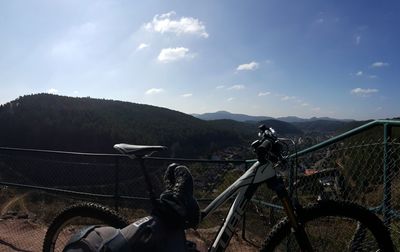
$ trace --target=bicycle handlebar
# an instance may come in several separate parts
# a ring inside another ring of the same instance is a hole
[[[259,136],[261,138],[255,141],[250,145],[254,148],[254,150],[257,156],[258,161],[262,162],[266,161],[267,158],[271,160],[272,161],[277,161],[283,158],[281,152],[282,154],[282,146],[279,139],[276,135],[276,133],[274,129],[270,128],[268,128],[264,125],[260,125],[259,128],[260,129]]]

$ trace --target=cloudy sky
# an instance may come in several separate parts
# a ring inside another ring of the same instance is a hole
[[[276,0],[242,1],[225,0],[181,1],[168,0],[152,1],[31,0],[0,1],[0,105],[26,94],[45,92],[70,96],[86,96],[150,104],[169,108],[187,113],[201,113],[222,110],[253,115],[282,116],[294,115],[302,117],[321,116],[361,119],[400,116],[400,70],[399,66],[400,46],[400,3],[396,1],[375,1],[365,0],[343,1],[292,1]]]

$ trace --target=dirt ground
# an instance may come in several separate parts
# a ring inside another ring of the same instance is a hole
[[[42,251],[42,246],[44,237],[48,227],[41,221],[37,221],[37,214],[31,213],[29,210],[30,207],[26,206],[24,199],[27,195],[26,193],[15,197],[8,198],[2,202],[0,209],[0,252],[15,252],[38,252]],[[219,227],[214,228],[191,230],[187,231],[187,239],[196,243],[197,248],[200,252],[207,251],[207,247],[211,245],[210,242],[214,239]],[[227,250],[228,251],[239,251],[248,252],[257,251],[257,248],[242,240],[238,235],[234,235]],[[71,235],[72,230],[63,234],[65,234],[65,241],[69,240],[69,235]]]
[[[18,251],[19,252],[41,252],[43,240],[47,227],[34,223],[30,220],[21,218],[21,216],[16,215],[14,216],[10,216],[0,220],[0,252]],[[188,239],[196,242],[197,248],[199,251],[203,252],[207,251],[207,245],[205,241],[210,241],[214,238],[217,228],[213,228],[209,229],[200,229],[196,231],[192,230],[187,233]],[[232,239],[231,243],[227,251],[238,251],[249,252],[258,251],[255,247],[250,245],[239,238],[235,235]]]
[[[27,219],[19,219],[17,215],[15,218],[3,219],[0,220],[0,252],[13,251],[19,251],[23,252],[32,251],[32,252],[41,251],[43,238],[47,228],[34,223]]]
[[[197,249],[201,252],[207,252],[208,248],[211,244],[206,243],[205,241],[211,241],[215,238],[216,234],[220,227],[215,228],[192,230],[187,231],[186,234],[187,239],[196,243]],[[260,249],[244,241],[236,234],[232,238],[226,251],[229,252],[234,252],[238,251],[243,252],[254,252]]]

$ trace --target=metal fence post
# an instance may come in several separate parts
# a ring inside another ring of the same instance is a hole
[[[246,227],[246,210],[243,215],[242,221],[243,219],[242,228],[242,239],[246,240],[246,229],[245,231]],[[248,169],[248,163],[246,160],[244,163],[245,167],[245,171],[249,170]]]
[[[115,179],[114,197],[114,206],[116,211],[118,211],[119,205],[119,168],[120,166],[119,162],[119,158],[117,155],[115,162],[115,175],[114,173]]]
[[[383,203],[383,208],[384,222],[386,225],[390,225],[391,209],[391,197],[392,199],[391,190],[391,171],[389,161],[389,140],[391,137],[391,127],[386,123],[382,126],[384,126],[384,148],[383,167],[384,171],[383,172],[383,184],[384,188]]]
[[[289,196],[292,197],[293,195],[293,189],[294,177],[295,169],[297,169],[296,165],[296,161],[295,161],[291,160],[291,163],[289,167],[289,176],[288,181],[289,185],[288,188]],[[296,153],[296,155],[294,157],[295,160],[298,158]]]

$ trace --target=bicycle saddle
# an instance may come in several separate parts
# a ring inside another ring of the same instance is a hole
[[[145,156],[149,156],[153,153],[158,151],[165,150],[168,148],[164,146],[152,146],[138,145],[134,145],[122,143],[119,144],[114,144],[114,148],[123,154],[130,155],[139,156],[137,157]]]

